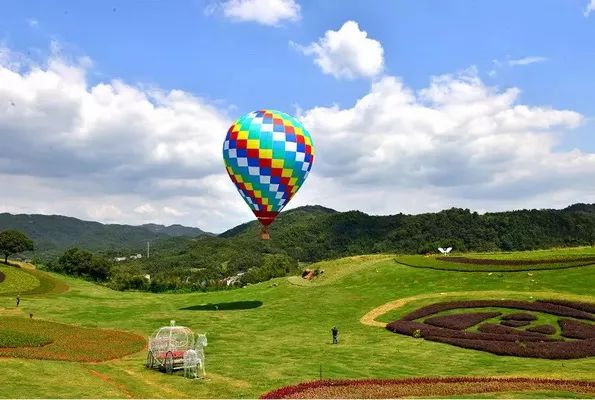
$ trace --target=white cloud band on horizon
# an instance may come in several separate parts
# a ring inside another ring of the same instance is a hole
[[[62,214],[105,222],[140,224],[150,222],[184,224],[218,232],[254,218],[226,174],[221,157],[221,146],[231,118],[207,101],[180,90],[136,87],[118,79],[89,86],[87,74],[93,63],[72,63],[53,55],[45,66],[21,62],[17,54],[0,50],[0,178],[11,194],[0,199],[1,212]],[[461,73],[433,77],[428,87],[414,92],[397,77],[385,76],[372,84],[369,92],[347,108],[319,106],[303,111],[299,117],[312,134],[318,152],[311,175],[290,206],[318,203],[339,210],[357,209],[373,214],[415,213],[459,206],[485,211],[511,208],[564,206],[571,203],[595,201],[595,189],[584,182],[595,182],[595,154],[578,150],[558,151],[556,147],[559,136],[582,123],[584,118],[578,112],[521,104],[519,88],[501,90],[485,85],[473,69]]]

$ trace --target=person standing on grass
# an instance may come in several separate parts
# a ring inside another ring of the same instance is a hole
[[[336,326],[332,326],[334,327],[331,329],[333,344],[338,344],[338,330]]]
[[[16,298],[16,307],[18,307],[20,303],[20,295],[17,295]]]

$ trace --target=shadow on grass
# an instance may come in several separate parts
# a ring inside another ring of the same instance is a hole
[[[182,310],[205,311],[218,311],[235,310],[252,309],[260,307],[263,303],[260,301],[235,301],[237,302],[213,303],[203,304],[185,307],[179,309]]]

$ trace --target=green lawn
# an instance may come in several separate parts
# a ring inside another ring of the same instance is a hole
[[[14,266],[7,266],[0,263],[0,271],[5,275],[5,279],[0,284],[0,296],[10,296],[29,291],[34,289],[40,285],[39,280],[34,276],[28,273],[22,269]]]
[[[595,266],[557,270],[489,274],[485,272],[460,272],[407,267],[394,261],[395,256],[377,255],[321,263],[318,267],[326,271],[320,279],[301,285],[299,280],[282,278],[230,291],[182,294],[156,294],[115,291],[76,279],[62,278],[71,290],[60,294],[24,296],[18,311],[14,307],[14,299],[0,296],[0,316],[34,313],[35,317],[63,323],[132,331],[144,336],[173,319],[200,332],[207,332],[209,343],[206,354],[208,380],[204,381],[185,380],[181,375],[170,376],[143,368],[145,351],[119,359],[96,364],[0,358],[0,374],[3,378],[0,397],[223,397],[227,398],[254,397],[277,387],[319,378],[321,367],[323,378],[387,378],[417,376],[524,376],[595,380],[595,357],[576,360],[549,360],[503,357],[395,334],[381,328],[360,324],[359,319],[369,311],[395,299],[434,293],[440,298],[422,299],[408,303],[390,316],[396,318],[420,306],[434,302],[460,298],[448,292],[480,292],[463,298],[482,298],[481,292],[496,291],[504,298],[528,299],[538,292],[547,292],[562,298],[579,298],[594,301]],[[259,307],[213,311],[208,307],[193,306],[232,302],[263,302]],[[340,331],[340,345],[331,345],[330,328],[336,324]]]

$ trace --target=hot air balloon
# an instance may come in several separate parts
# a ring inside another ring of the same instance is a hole
[[[314,157],[314,149],[311,135],[298,120],[287,114],[272,110],[259,110],[244,115],[232,124],[227,133],[223,147],[223,157],[227,172],[243,198],[262,225],[261,239],[270,239],[267,228],[300,188],[311,170]]]

